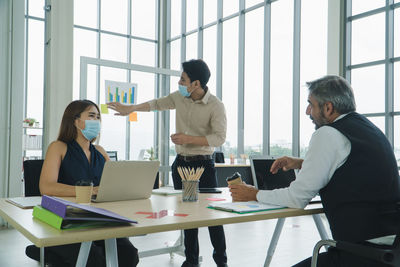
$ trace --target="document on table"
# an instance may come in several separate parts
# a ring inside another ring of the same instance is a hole
[[[152,192],[153,194],[166,195],[171,195],[182,194],[182,190],[176,190],[172,187],[168,187],[170,186],[166,187],[161,187],[157,189],[153,189]]]
[[[282,209],[287,207],[268,204],[260,203],[256,201],[250,201],[248,202],[236,202],[214,203],[209,203],[209,208],[226,211],[238,213],[246,213],[264,211],[269,210]]]
[[[33,197],[19,197],[7,198],[6,201],[21,208],[26,209],[32,208],[37,205],[40,205],[41,201],[41,196],[35,196]]]

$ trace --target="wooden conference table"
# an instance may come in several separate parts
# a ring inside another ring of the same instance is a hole
[[[290,208],[243,214],[220,211],[207,208],[208,204],[212,201],[207,198],[222,198],[231,201],[229,193],[225,187],[222,194],[199,194],[199,202],[182,202],[181,195],[164,196],[152,195],[150,199],[101,203],[94,203],[90,205],[110,210],[128,218],[138,221],[136,225],[75,230],[58,230],[32,217],[32,209],[22,209],[9,203],[0,198],[0,216],[38,247],[42,248],[50,246],[82,242],[81,248],[76,266],[85,266],[91,242],[95,240],[105,240],[107,266],[118,266],[116,250],[116,238],[127,237],[159,232],[220,225],[235,223],[309,215],[318,216],[323,210],[321,204],[311,204],[304,209],[294,209]],[[44,267],[44,249],[41,249],[41,263]],[[74,198],[64,198],[70,200]]]

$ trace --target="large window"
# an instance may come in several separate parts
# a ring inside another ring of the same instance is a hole
[[[286,0],[282,0],[273,3],[271,10],[271,61],[270,112],[270,155],[275,156],[290,155],[292,147],[292,130],[293,92],[293,44],[293,16],[284,16],[283,14],[294,14],[294,1]]]
[[[170,65],[172,69],[180,68],[180,61],[188,59],[200,54],[209,66],[212,73],[209,85],[211,92],[220,97],[225,106],[227,114],[227,137],[222,149],[227,159],[233,153],[238,159],[243,154],[269,154],[275,156],[295,154],[299,151],[304,154],[314,127],[305,113],[308,93],[304,82],[318,78],[326,74],[327,56],[327,0],[294,1],[290,0],[265,1],[259,0],[227,0],[221,1],[203,0],[203,8],[195,10],[199,1],[186,0],[185,10],[182,10],[182,1],[171,1],[171,34],[167,37],[170,44]],[[294,130],[294,120],[298,116],[301,120],[300,129]],[[294,38],[294,29],[301,28],[301,38]],[[300,67],[293,64],[294,56],[300,58]],[[296,13],[301,15],[301,26],[294,19]],[[294,99],[294,90],[300,90],[300,99]],[[293,76],[300,77],[300,84],[294,84]],[[294,103],[300,104],[300,110],[293,110]],[[299,149],[291,150],[295,144],[299,144]],[[203,36],[203,41],[199,40],[199,36]],[[180,48],[186,48],[182,54]],[[202,20],[204,25],[197,25]],[[294,52],[294,47],[301,48]],[[183,18],[186,22],[183,26]]]
[[[121,0],[116,1],[106,0],[74,1],[74,100],[79,98],[80,57],[84,56],[154,67],[156,66],[157,52],[156,28],[157,22],[157,1]],[[112,111],[111,114],[102,114],[102,129],[100,143],[106,150],[118,151],[118,159],[135,159],[154,148],[155,122],[155,113],[139,113],[137,122],[129,122],[127,117],[114,116]],[[154,99],[156,90],[156,75],[147,73],[107,67],[98,67],[89,65],[88,71],[87,98],[101,104],[105,104],[105,80],[136,83],[138,86],[137,103],[143,102]]]
[[[34,118],[39,122],[39,126],[43,126],[43,98],[44,94],[43,90],[44,86],[44,31],[45,27],[44,10],[44,0],[30,1],[26,0],[25,23],[25,38],[26,42],[25,49],[26,55],[25,60],[25,93],[24,118]],[[35,158],[41,158],[42,154],[41,150],[37,149],[35,150],[25,150],[24,157]],[[26,129],[25,133],[31,136],[36,135],[40,136],[43,132],[39,129]]]
[[[211,74],[210,78],[207,85],[211,93],[215,95],[216,93],[216,77],[217,49],[217,30],[215,25],[204,30],[203,41],[204,39],[203,54],[203,58],[206,63],[207,61],[207,64],[210,70]]]
[[[84,56],[155,67],[161,60],[157,51],[165,51],[167,68],[180,71],[182,61],[201,56],[208,64],[212,74],[208,85],[211,92],[221,99],[225,105],[228,122],[227,140],[221,149],[227,159],[231,153],[239,158],[241,154],[269,154],[275,156],[291,154],[298,156],[306,151],[314,126],[304,114],[308,93],[304,82],[326,75],[327,55],[327,0],[277,0],[273,1],[249,0],[200,1],[196,0],[170,0],[165,13],[170,20],[158,30],[158,0],[123,0],[87,0],[74,2],[74,68],[73,99],[79,99],[80,57]],[[347,68],[351,69],[360,109],[367,113],[380,113],[382,117],[386,111],[386,70],[384,61],[386,47],[384,31],[378,29],[374,40],[364,41],[368,36],[361,29],[370,25],[385,26],[384,10],[363,17],[364,11],[383,6],[375,6],[373,1],[367,1],[368,5],[363,6],[363,1],[353,1],[353,6],[358,8],[353,24],[355,28],[351,36],[357,47],[352,50],[352,65],[378,61],[375,65],[357,69],[348,63]],[[104,114],[100,143],[107,150],[118,150],[118,159],[136,159],[143,151],[156,148],[155,140],[169,140],[169,136],[156,138],[156,115],[152,113],[139,113],[137,122],[127,122],[127,118]],[[162,92],[157,75],[90,65],[88,69],[87,98],[104,104],[104,81],[109,80],[138,83],[138,102],[148,101]],[[33,56],[43,58],[43,40],[36,35],[35,41],[28,43],[28,79],[38,79],[29,83],[43,90],[43,74],[30,76],[29,61],[35,60]],[[31,5],[27,14],[28,36],[34,27],[43,29],[43,0],[35,10]],[[399,117],[399,79],[394,76],[394,105],[398,113],[391,114]],[[168,128],[170,133],[175,132],[175,113],[171,110]],[[157,40],[158,31],[167,34],[167,42],[161,45]],[[43,92],[29,91],[28,98],[33,102],[38,95],[42,99]],[[177,78],[172,77],[169,81],[170,92],[177,90]],[[171,165],[175,153],[173,143],[167,142]],[[399,3],[391,6],[394,11],[394,21],[399,21]],[[395,32],[393,47],[400,47],[399,34]],[[367,88],[360,84],[363,76],[368,84],[376,86]],[[29,53],[36,41],[40,51]],[[300,65],[293,64],[293,58],[300,58]],[[294,31],[300,29],[300,38],[295,38]],[[372,105],[367,96],[373,96],[375,101]],[[387,120],[383,119],[382,127],[387,128]],[[370,72],[377,74],[374,79],[370,78]],[[294,20],[299,13],[301,20]],[[295,122],[300,117],[300,126]],[[349,12],[348,19],[355,14]],[[26,112],[30,110],[28,100]],[[42,117],[41,113],[31,115]],[[292,149],[299,143],[299,149]],[[399,27],[394,23],[395,31]],[[400,56],[395,50],[394,55]]]
[[[224,27],[223,36],[222,83],[222,100],[226,108],[227,122],[227,132],[226,141],[224,145],[224,149],[225,157],[229,157],[230,153],[236,156],[237,152],[238,120],[238,38],[239,40],[238,31],[238,18],[236,17],[226,21],[223,26]]]
[[[253,12],[249,12],[246,17],[245,41],[244,88],[244,140],[245,154],[262,153],[262,129],[263,123],[261,119],[254,119],[261,117],[258,115],[263,113],[263,79],[263,57],[259,55],[263,49],[264,39],[260,32],[252,30],[263,24],[264,20],[264,13],[262,7]]]
[[[393,146],[398,163],[400,166],[400,147],[399,122],[400,110],[399,99],[400,95],[399,82],[399,65],[400,57],[399,35],[400,5],[398,1],[348,0],[346,3],[346,28],[347,44],[345,68],[346,72],[346,77],[351,83],[354,90],[357,106],[357,111],[365,115],[384,132]]]
[[[328,16],[327,1],[313,0],[309,0],[307,1],[302,1],[301,14],[301,47],[300,78],[300,156],[305,156],[311,136],[315,129],[315,126],[310,119],[305,113],[308,104],[307,100],[308,96],[308,90],[305,83],[321,77],[327,74],[327,39],[328,35],[327,30],[327,18]],[[319,10],[319,12],[315,12],[315,10]]]

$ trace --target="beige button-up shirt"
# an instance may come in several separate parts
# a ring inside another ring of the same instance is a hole
[[[177,91],[167,96],[157,99],[149,101],[150,110],[159,110],[176,109],[176,133],[182,133],[193,136],[203,136],[207,139],[209,146],[202,146],[189,144],[181,145],[175,145],[177,154],[180,154],[185,156],[194,155],[211,155],[213,152],[215,147],[221,146],[225,141],[226,137],[226,130],[227,126],[225,109],[223,104],[217,97],[213,95],[208,90],[201,100],[194,101],[190,98],[184,97]]]

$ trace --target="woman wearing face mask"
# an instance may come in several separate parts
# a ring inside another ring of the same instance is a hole
[[[70,103],[67,107],[63,116],[57,141],[52,142],[47,151],[42,170],[39,183],[41,194],[45,195],[65,197],[75,197],[75,186],[76,182],[83,179],[92,181],[94,185],[93,193],[97,194],[98,187],[105,162],[109,160],[107,153],[101,146],[92,144],[96,139],[100,132],[100,112],[98,106],[90,100],[77,100]],[[80,247],[80,243],[75,244],[51,247],[45,248],[45,262],[49,263],[53,266],[75,266]],[[137,250],[130,242],[127,238],[119,238],[117,241],[117,246],[119,266],[136,266],[139,260]],[[104,250],[104,241],[93,241],[87,264],[87,266],[106,266]],[[26,254],[35,260],[39,260],[39,248],[32,245],[27,247]]]

